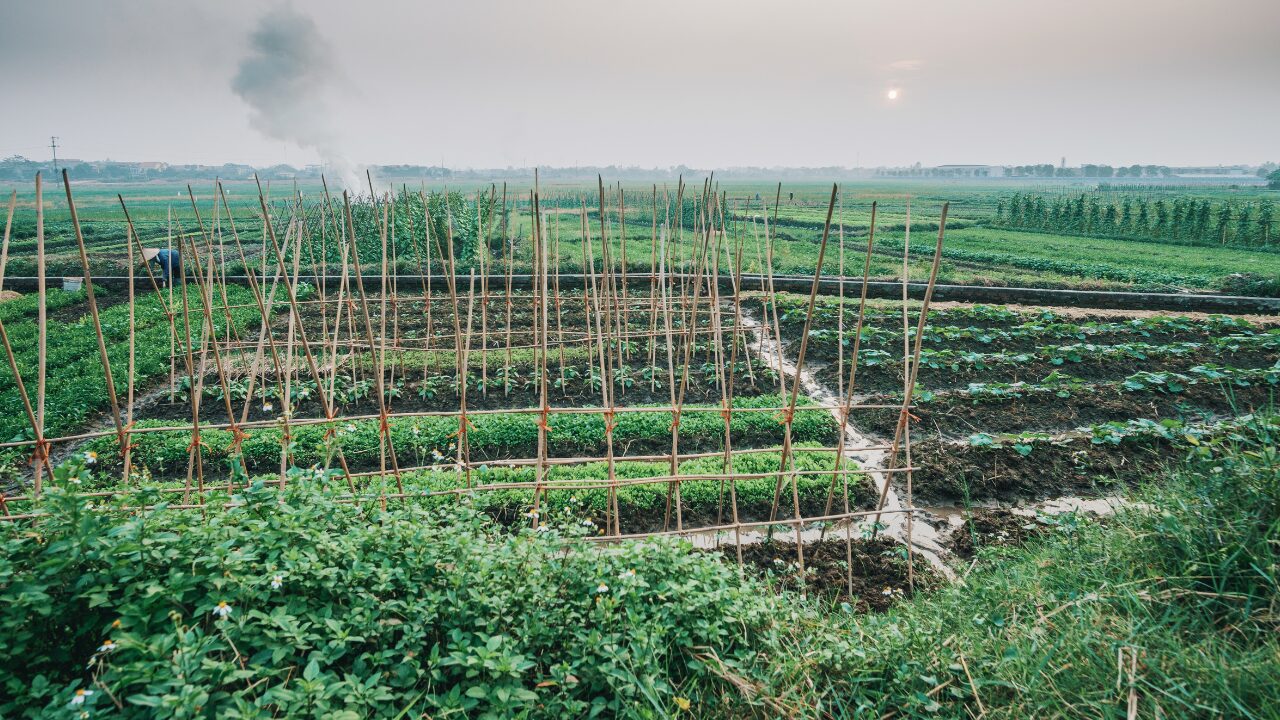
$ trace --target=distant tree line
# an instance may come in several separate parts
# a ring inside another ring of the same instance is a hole
[[[1245,246],[1270,246],[1275,240],[1273,203],[1269,200],[1254,202],[1213,202],[1209,200],[1183,197],[1170,200],[1131,196],[1109,199],[1083,193],[1073,196],[1048,196],[1019,192],[997,201],[996,224],[1006,228],[1123,239],[1176,240],[1199,244],[1231,244]]]
[[[1059,177],[1118,178],[1169,177],[1175,174],[1172,167],[1160,165],[1135,165],[1116,167],[1105,165],[1086,164],[1078,167],[1065,167],[1048,164],[1010,166],[1006,168],[1006,177]]]

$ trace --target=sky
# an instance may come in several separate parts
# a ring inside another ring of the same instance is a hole
[[[1275,0],[882,0],[736,0],[353,2],[349,0],[221,0],[216,3],[167,0],[1,0],[0,59],[5,109],[0,115],[0,154],[48,159],[50,135],[59,136],[59,157],[212,164],[441,164],[457,168],[596,165],[731,167],[1059,163],[1216,165],[1280,160],[1280,3]]]

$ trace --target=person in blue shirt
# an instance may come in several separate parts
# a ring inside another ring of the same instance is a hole
[[[147,262],[159,268],[161,285],[167,288],[175,275],[180,274],[182,270],[181,259],[178,250],[162,249],[143,249],[143,257]]]

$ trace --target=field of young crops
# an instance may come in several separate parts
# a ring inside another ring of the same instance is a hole
[[[1025,503],[1078,494],[1105,495],[1151,478],[1201,444],[1232,437],[1242,422],[1273,414],[1280,383],[1280,319],[1221,316],[1186,316],[1045,308],[1011,308],[953,304],[932,311],[919,339],[922,348],[912,397],[914,494],[924,502],[951,504]],[[857,302],[821,298],[809,332],[810,370],[830,388],[847,387],[855,343],[859,358],[854,389],[864,403],[885,405],[901,401],[903,394],[903,319],[899,305],[872,304],[859,331]],[[787,348],[797,348],[805,328],[807,298],[779,295],[776,304],[753,300],[761,313],[776,313]],[[872,409],[855,418],[866,432],[892,437],[898,420],[897,410]],[[914,319],[906,336],[909,343],[917,340]]]
[[[910,269],[913,279],[927,275],[938,205],[951,202],[948,241],[940,271],[940,283],[1119,290],[1176,291],[1189,290],[1275,297],[1280,291],[1280,247],[1272,233],[1270,215],[1275,191],[1210,187],[1072,190],[1045,188],[1025,182],[981,183],[876,180],[847,183],[834,220],[849,262],[859,272],[870,226],[870,202],[878,202],[876,246],[870,271],[874,279],[899,279],[909,201],[914,236]],[[76,193],[92,269],[101,275],[124,275],[127,226],[117,194],[123,198],[138,234],[148,246],[180,245],[201,230],[192,205],[210,226],[217,217],[225,233],[233,220],[253,265],[264,251],[256,185],[240,182],[225,185],[228,213],[219,218],[220,197],[208,189],[161,183],[134,185],[86,184]],[[725,220],[746,235],[769,233],[774,240],[772,267],[779,274],[812,274],[826,209],[825,186],[805,182],[779,186],[739,181],[723,185]],[[624,209],[611,208],[613,256],[621,259],[625,224],[628,265],[647,270],[652,226],[675,225],[678,216],[691,229],[699,200],[692,192],[680,197],[683,212],[676,208],[678,187],[626,185]],[[46,181],[44,196],[48,271],[52,275],[77,274],[80,268],[66,202],[57,184]],[[542,208],[558,210],[548,220],[553,230],[577,237],[581,210],[589,220],[586,233],[600,237],[594,186],[564,183],[543,187]],[[35,275],[34,239],[36,222],[33,194],[25,188],[17,196],[7,277]],[[493,219],[492,236],[502,224],[512,238],[529,238],[531,200],[527,183],[502,183],[493,184],[494,202],[505,202],[509,214]],[[304,197],[317,198],[324,189],[313,183],[294,186],[266,186],[267,200],[283,213],[295,190]],[[407,221],[400,218],[399,254],[390,263],[404,273],[441,269],[406,252]],[[454,213],[474,212],[490,186],[450,186]],[[306,270],[338,266],[340,244],[329,242],[330,251],[320,254],[318,241],[305,258]],[[515,271],[529,271],[528,243],[517,241],[510,258]],[[563,270],[583,267],[575,244],[557,250]],[[763,272],[766,258],[750,247],[743,257],[743,272]],[[1064,209],[1055,221],[1054,203],[1070,210],[1088,195],[1081,220]],[[405,196],[416,196],[420,183],[395,181]],[[231,275],[244,271],[236,253],[225,258]],[[1011,213],[1013,204],[1033,206],[1038,200],[1041,210]],[[1103,229],[1107,206],[1117,210],[1110,229]],[[319,211],[313,211],[311,234],[320,234]],[[1226,229],[1227,242],[1203,241],[1200,235],[1221,237]],[[1095,222],[1088,221],[1095,206],[1103,208]],[[1140,220],[1141,208],[1148,206],[1150,218]],[[428,194],[441,198],[440,187],[431,187]],[[1121,215],[1127,200],[1131,218]],[[1202,223],[1203,207],[1213,208]],[[1174,208],[1196,207],[1195,213]]]

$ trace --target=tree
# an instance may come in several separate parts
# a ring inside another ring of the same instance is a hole
[[[1271,172],[1267,177],[1269,189],[1280,190],[1280,168]]]

